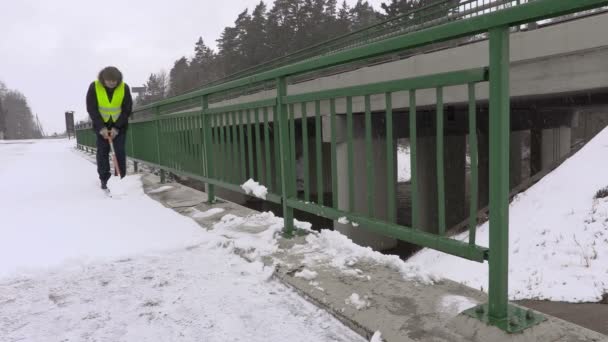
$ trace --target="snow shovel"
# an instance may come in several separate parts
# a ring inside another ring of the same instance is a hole
[[[117,161],[116,155],[113,144],[113,140],[111,136],[109,136],[108,139],[111,151],[113,165],[114,165],[115,172],[118,177],[121,178],[121,173],[118,162]]]

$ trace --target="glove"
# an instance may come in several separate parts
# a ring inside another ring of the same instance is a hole
[[[114,138],[119,134],[119,129],[118,129],[114,127],[112,127],[110,133],[111,131],[111,137]]]
[[[107,128],[105,127],[103,127],[99,132],[99,133],[104,139],[108,139],[109,137],[109,132]]]

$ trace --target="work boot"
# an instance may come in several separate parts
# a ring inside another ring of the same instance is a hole
[[[102,190],[106,190],[107,188],[107,181],[101,181],[101,188]]]

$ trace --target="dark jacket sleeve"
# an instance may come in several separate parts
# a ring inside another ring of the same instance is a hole
[[[129,86],[125,82],[125,92],[121,110],[121,114],[118,119],[114,126],[121,130],[127,128],[128,120],[132,113],[132,109],[133,103],[132,97]]]
[[[92,82],[89,87],[86,97],[87,111],[92,121],[93,125],[95,131],[98,132],[105,126],[99,112],[97,99],[95,89],[95,84],[96,83]]]

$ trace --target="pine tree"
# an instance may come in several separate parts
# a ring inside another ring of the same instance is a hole
[[[343,1],[340,10],[339,10],[335,28],[332,32],[332,34],[339,35],[345,34],[352,31],[352,18],[351,9],[345,1]]]
[[[379,16],[370,4],[366,1],[358,0],[354,7],[352,8],[351,13],[351,24],[352,22],[351,30],[356,30],[372,25],[380,20]]]
[[[168,82],[166,73],[162,71],[157,74],[154,73],[150,74],[149,78],[145,86],[146,90],[137,100],[138,105],[144,105],[150,103],[161,100],[167,97],[168,93]]]
[[[272,55],[266,40],[267,11],[266,6],[263,1],[261,1],[255,8],[249,20],[244,23],[244,29],[241,33],[243,36],[241,40],[243,58],[245,62],[244,65],[245,68],[260,64],[267,60]]]
[[[13,90],[8,90],[3,97],[3,107],[5,114],[5,139],[26,139],[41,138],[41,133],[35,122],[25,96],[20,92]]]
[[[200,37],[195,46],[195,54],[191,61],[189,70],[192,75],[194,87],[197,88],[214,80],[221,76],[216,67],[217,62],[215,52],[209,47],[204,44],[202,37]]]
[[[175,62],[173,67],[170,72],[170,88],[169,95],[173,96],[185,93],[192,89],[191,84],[188,73],[189,71],[189,65],[188,61],[185,56],[181,58]]]
[[[403,14],[419,8],[421,8],[432,5],[432,9],[418,15],[424,21],[445,17],[451,11],[455,10],[460,0],[452,0],[439,2],[438,0],[391,0],[390,2],[381,4],[381,7],[384,12],[384,17],[389,18]],[[409,19],[413,20],[417,17],[414,16]]]
[[[3,105],[4,97],[7,91],[6,87],[4,83],[0,81],[0,139],[4,139],[6,135],[6,116],[7,114],[5,110],[5,106]]]

